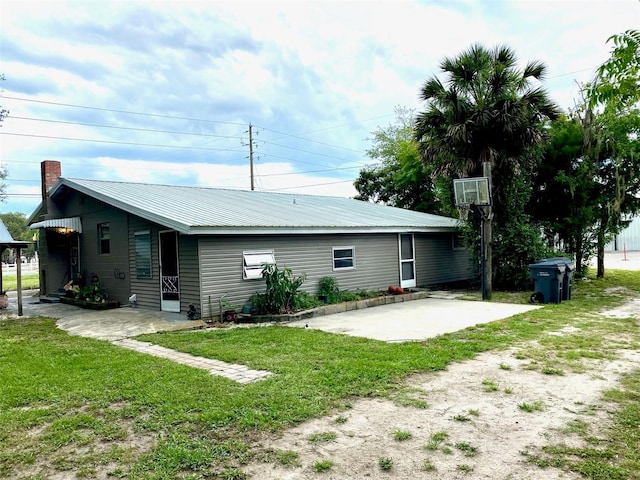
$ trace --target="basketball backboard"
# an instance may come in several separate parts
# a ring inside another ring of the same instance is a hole
[[[489,179],[486,177],[474,177],[472,178],[454,179],[454,193],[456,206],[470,205],[487,206],[491,205],[491,198],[489,186]]]

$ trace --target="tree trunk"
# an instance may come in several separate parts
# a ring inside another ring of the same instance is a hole
[[[575,247],[575,251],[576,271],[577,275],[581,276],[583,272],[582,273],[583,255],[583,245],[581,236],[576,238]]]
[[[605,228],[606,222],[601,220],[598,230],[597,235],[597,278],[604,278],[605,273],[604,262],[605,235]]]
[[[597,248],[597,278],[604,278],[605,274],[604,259],[604,245],[600,245],[600,241]]]

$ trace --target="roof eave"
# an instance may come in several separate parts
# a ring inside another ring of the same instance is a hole
[[[146,210],[130,205],[126,203],[101,194],[67,179],[61,178],[59,183],[53,186],[49,194],[53,197],[57,192],[62,184],[64,184],[80,192],[90,196],[119,209],[144,219],[174,230],[184,234],[188,234],[190,229],[188,225],[170,220],[165,217],[151,213]]]
[[[181,232],[190,235],[285,235],[308,234],[351,234],[392,233],[396,234],[403,233],[452,233],[459,230],[458,226],[446,227],[422,227],[418,226],[412,227],[356,227],[352,228],[338,227],[233,227],[229,226],[225,227],[194,227],[189,228],[187,232]]]

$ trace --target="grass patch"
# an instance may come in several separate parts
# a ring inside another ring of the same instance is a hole
[[[396,441],[404,441],[408,440],[412,438],[412,433],[408,431],[398,430],[393,431],[393,436]]]
[[[482,380],[483,390],[486,392],[490,392],[497,391],[498,389],[498,384],[495,380],[491,379],[484,379]]]
[[[21,273],[21,285],[23,290],[35,289],[39,289],[39,273],[38,272],[34,273]],[[3,272],[3,289],[7,291],[17,291],[17,277],[15,271],[9,272]]]
[[[444,370],[450,363],[471,359],[481,352],[504,349],[536,339],[541,351],[522,351],[523,357],[537,362],[537,370],[549,364],[568,371],[570,362],[586,362],[609,357],[621,344],[616,338],[625,335],[627,346],[638,346],[637,320],[600,317],[597,312],[623,303],[626,296],[609,289],[621,285],[632,292],[640,292],[640,272],[608,272],[605,279],[575,283],[571,301],[527,312],[501,321],[480,325],[422,342],[390,343],[280,326],[144,335],[141,339],[184,352],[273,372],[269,379],[244,385],[163,359],[125,350],[103,341],[73,337],[55,328],[55,320],[40,317],[0,320],[0,478],[92,475],[97,476],[113,472],[115,477],[155,479],[178,478],[242,478],[242,466],[264,454],[255,443],[266,434],[277,433],[315,417],[342,410],[361,397],[391,397],[402,392],[402,380],[413,373]],[[604,441],[619,456],[608,459],[610,470],[640,472],[638,428],[639,380],[629,377],[623,389],[609,392],[607,398],[620,404],[613,430]],[[592,456],[580,463],[580,472],[594,472],[603,460]],[[445,453],[452,453],[443,440],[429,439],[429,443]],[[570,451],[544,454],[579,462]],[[578,330],[563,336],[547,335],[570,325]],[[272,454],[273,462],[295,462],[293,458]],[[471,421],[471,413],[456,416],[458,421]],[[421,398],[405,390],[405,397]]]
[[[310,443],[327,443],[336,440],[337,436],[336,432],[321,432],[315,433],[310,435],[308,439]]]
[[[394,462],[392,458],[388,457],[381,457],[378,462],[379,466],[382,470],[387,471],[391,470],[394,464]]]
[[[276,463],[283,466],[290,467],[296,467],[301,466],[301,463],[298,452],[291,450],[286,450],[270,449],[265,452],[264,459],[264,463]]]
[[[464,464],[460,464],[456,465],[456,470],[461,472],[465,474],[471,473],[474,471],[474,467],[470,465]]]
[[[460,442],[455,444],[455,447],[462,452],[465,456],[469,457],[473,457],[477,455],[478,453],[478,448],[464,442]]]
[[[541,400],[537,400],[531,403],[525,402],[519,404],[518,407],[522,410],[526,412],[531,413],[536,411],[540,411],[544,410],[544,404]]]
[[[329,471],[334,465],[334,462],[331,460],[325,460],[321,461],[318,461],[314,463],[313,468],[314,471],[320,473]]]
[[[423,462],[422,470],[426,472],[432,472],[437,471],[437,467],[436,466],[431,460],[427,459]]]
[[[452,417],[453,419],[454,420],[460,422],[467,422],[471,421],[471,419],[468,415],[464,414],[457,414]]]
[[[437,450],[440,446],[448,437],[448,433],[444,431],[439,431],[431,434],[429,438],[429,442],[425,446],[426,449],[431,450]]]

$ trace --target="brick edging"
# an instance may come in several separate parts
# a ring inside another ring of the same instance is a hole
[[[312,309],[290,314],[252,315],[248,321],[242,322],[242,320],[238,323],[252,323],[275,322],[285,323],[287,322],[306,319],[349,311],[369,308],[378,306],[428,298],[431,295],[426,291],[420,291],[403,294],[388,295],[334,304],[330,304]]]

